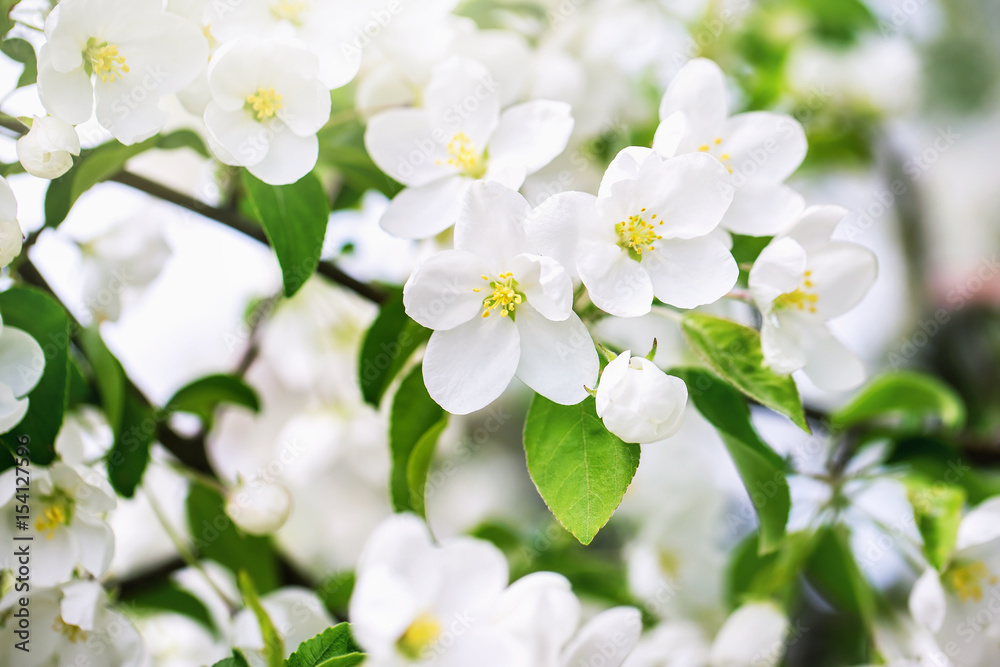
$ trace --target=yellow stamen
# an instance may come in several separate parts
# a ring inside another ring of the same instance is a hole
[[[499,308],[502,317],[513,316],[516,306],[523,302],[523,294],[517,291],[517,283],[512,273],[500,273],[497,280],[490,280],[486,275],[480,276],[488,282],[493,292],[483,300],[483,318],[489,317],[491,311]],[[480,292],[482,288],[473,288],[473,292]]]
[[[983,598],[983,584],[990,586],[996,586],[1000,581],[997,576],[992,573],[982,561],[974,561],[950,567],[944,576],[944,581],[958,596],[962,602],[974,601],[979,603]]]
[[[802,285],[794,290],[780,295],[775,299],[775,309],[781,309],[793,307],[804,312],[807,308],[809,313],[817,313],[816,305],[819,300],[819,296],[810,290],[815,287],[815,283],[811,280],[812,272],[808,270],[804,272]]]
[[[87,641],[88,633],[81,628],[77,626],[65,623],[62,618],[57,618],[53,625],[53,629],[58,633],[63,635],[68,638],[71,643],[76,643],[79,641]]]
[[[429,647],[440,637],[442,629],[441,624],[430,614],[425,612],[416,618],[397,642],[397,646],[404,655],[412,660],[418,660],[424,655]]]
[[[36,520],[35,527],[37,532],[42,533],[47,533],[46,538],[50,540],[54,538],[55,532],[58,527],[66,523],[68,518],[65,509],[60,505],[53,505],[44,511],[43,515]]]
[[[629,251],[637,260],[641,260],[641,256],[644,251],[648,252],[655,249],[653,243],[663,237],[657,233],[656,227],[662,225],[662,221],[656,222],[657,214],[653,214],[648,221],[640,215],[647,210],[642,208],[639,215],[631,215],[627,221],[621,221],[615,225],[615,230],[619,236],[619,246]]]
[[[310,3],[305,0],[278,0],[270,5],[270,10],[272,15],[278,20],[284,20],[298,26],[303,25],[303,19],[302,15],[309,7]]]
[[[447,147],[447,151],[450,157],[443,161],[438,159],[437,164],[447,164],[459,168],[466,175],[473,178],[480,178],[486,173],[486,164],[483,154],[477,151],[470,138],[463,132],[458,132],[452,138]]]
[[[100,78],[103,83],[112,83],[116,77],[121,78],[130,71],[124,56],[120,55],[117,46],[106,41],[101,43],[97,42],[96,38],[90,37],[83,55],[85,66]]]
[[[258,121],[268,120],[274,117],[279,110],[283,108],[282,96],[276,93],[273,87],[270,88],[258,87],[256,92],[246,97],[246,104],[255,114]]]

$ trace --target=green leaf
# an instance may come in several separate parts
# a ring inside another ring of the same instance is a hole
[[[760,554],[768,553],[778,548],[784,536],[790,509],[790,493],[785,473],[786,469],[785,461],[762,440],[752,425],[749,409],[743,396],[727,384],[707,371],[693,368],[676,368],[669,372],[681,378],[688,384],[689,397],[699,411],[718,431],[738,471],[757,514],[760,525]]]
[[[833,414],[831,418],[832,426],[842,430],[868,421],[895,419],[904,431],[920,430],[924,421],[930,419],[938,420],[946,429],[957,430],[964,424],[966,413],[962,400],[954,390],[936,378],[910,371],[899,371],[884,374],[872,380],[853,401]]]
[[[204,157],[208,158],[212,157],[201,137],[193,131],[188,129],[180,129],[165,135],[161,135],[156,138],[156,148],[164,150],[170,150],[180,148],[189,148]]]
[[[270,186],[244,171],[243,184],[253,214],[261,224],[277,256],[282,271],[285,295],[289,297],[295,294],[317,269],[321,253],[329,216],[329,201],[318,178],[312,174],[307,175],[294,184],[282,186]]]
[[[167,403],[164,410],[168,412],[184,412],[197,415],[206,425],[210,425],[215,411],[223,403],[242,406],[257,414],[261,410],[257,393],[239,377],[232,375],[217,374],[198,379],[179,389]]]
[[[212,667],[249,667],[249,664],[247,660],[239,649],[233,649],[233,655],[214,664]]]
[[[288,659],[286,667],[346,667],[361,663],[365,657],[351,636],[349,623],[341,623],[326,630],[320,634],[302,643]]]
[[[45,367],[39,382],[28,395],[29,403],[28,411],[20,423],[0,438],[6,447],[13,452],[18,446],[18,437],[30,437],[30,459],[37,464],[50,464],[55,457],[55,439],[62,425],[69,394],[69,351],[71,336],[71,322],[61,304],[46,293],[33,288],[16,285],[0,294],[0,306],[4,327],[13,327],[25,331],[41,346],[45,359]]]
[[[19,4],[20,0],[0,0],[0,37],[5,37],[14,26],[14,22],[9,16],[14,7]]]
[[[270,542],[264,537],[247,535],[238,529],[225,512],[225,499],[218,491],[200,483],[192,483],[189,489],[186,508],[188,525],[195,549],[201,557],[214,560],[234,572],[246,571],[260,591],[267,593],[278,587],[279,583],[276,558]]]
[[[338,572],[332,575],[325,580],[316,592],[329,612],[336,618],[347,618],[350,599],[356,582],[356,575],[352,570]]]
[[[71,194],[75,174],[72,170],[49,182],[44,201],[44,213],[46,226],[55,227],[62,223],[67,216],[74,202],[71,198]]]
[[[806,432],[810,432],[796,385],[790,376],[781,376],[765,367],[759,332],[725,319],[699,313],[689,313],[684,317],[682,328],[689,343],[698,353],[715,373],[754,400],[786,416]]]
[[[241,570],[238,575],[238,583],[245,605],[251,609],[258,623],[264,643],[262,651],[269,667],[281,667],[284,663],[284,644],[272,621],[261,603],[252,578],[245,570]]]
[[[734,549],[726,572],[725,583],[727,602],[733,609],[747,601],[779,597],[790,594],[792,586],[812,552],[816,541],[816,533],[804,532],[791,533],[783,540],[780,549],[762,554],[759,544],[759,533],[754,533],[749,536]]]
[[[24,65],[24,69],[17,83],[17,88],[23,87],[35,83],[37,75],[37,59],[34,49],[30,43],[25,40],[18,38],[5,39],[0,45],[0,50],[11,59]]]
[[[92,368],[104,412],[113,433],[119,433],[124,409],[126,380],[124,370],[120,363],[105,345],[98,330],[92,327],[81,331],[78,337],[79,342]]]
[[[824,599],[842,612],[861,618],[870,630],[874,621],[876,604],[873,590],[859,567],[851,550],[848,530],[842,525],[822,527],[817,533],[815,545],[806,567],[806,576]]]
[[[418,324],[406,315],[402,300],[402,290],[394,290],[382,306],[379,314],[366,334],[361,349],[358,368],[360,385],[364,399],[377,409],[388,387],[401,370],[414,351],[430,337],[431,331]]]
[[[562,406],[536,394],[528,412],[524,434],[524,444],[529,472],[540,494],[558,521],[584,545],[590,544],[600,529],[606,524],[621,501],[638,467],[640,456],[640,446],[624,442],[608,431],[596,413],[596,402],[591,396],[575,406]]]
[[[411,510],[423,515],[424,505],[424,487],[437,440],[447,424],[448,415],[429,395],[424,385],[422,367],[418,364],[402,382],[393,400],[390,427],[390,447],[392,455],[392,467],[390,488],[394,509],[401,512]]]
[[[931,483],[919,478],[911,478],[906,481],[907,495],[914,512],[915,520],[923,541],[923,551],[929,563],[939,571],[943,571],[956,545],[959,526],[966,497],[963,489],[938,483]]]
[[[218,633],[210,614],[202,601],[194,595],[171,584],[167,583],[151,590],[144,590],[135,596],[121,600],[136,608],[167,612],[171,612],[186,616],[196,621],[214,634]]]

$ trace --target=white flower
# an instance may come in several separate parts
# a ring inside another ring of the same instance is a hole
[[[848,311],[860,302],[874,282],[877,272],[877,259],[871,251],[859,245],[831,240],[832,231],[848,211],[836,206],[808,208],[793,227],[777,236],[760,254],[749,274],[749,288],[763,319],[761,334],[765,363],[778,373],[787,374],[802,368],[818,388],[833,391],[844,391],[857,386],[864,380],[865,372],[862,362],[829,332],[826,322]]]
[[[631,352],[627,350],[608,364],[602,373],[596,396],[596,409],[608,430],[627,442],[646,444],[663,440],[675,434],[682,426],[687,398],[687,387],[681,379],[666,374],[651,361],[643,357],[630,357]]]
[[[77,580],[57,588],[44,589],[37,587],[34,578],[42,564],[34,561],[31,592],[12,591],[0,603],[0,625],[6,640],[0,648],[1,664],[29,667],[41,667],[51,665],[114,665],[118,667],[138,667],[143,657],[143,648],[140,635],[126,616],[110,609],[107,594],[98,582]],[[17,648],[17,611],[30,608],[30,629],[26,653]],[[28,597],[29,607],[20,606],[21,597]]]
[[[80,141],[75,128],[70,124],[53,117],[41,117],[35,116],[29,132],[17,141],[16,148],[19,161],[27,172],[39,178],[54,179],[66,173],[73,165],[72,156],[78,156],[81,150]]]
[[[291,511],[292,500],[289,491],[283,485],[258,478],[238,485],[229,490],[225,512],[244,531],[253,535],[266,535],[275,532],[283,526]]]
[[[516,192],[498,183],[478,183],[470,189],[455,230],[455,249],[440,252],[424,261],[405,284],[403,298],[407,314],[419,323],[434,330],[424,356],[423,373],[428,392],[442,407],[455,414],[465,414],[484,407],[501,395],[515,375],[535,391],[558,403],[573,405],[587,397],[585,386],[594,385],[599,367],[596,350],[589,333],[572,308],[573,288],[569,275],[554,259],[534,254],[523,226],[531,213],[525,200]]]
[[[767,112],[750,112],[729,117],[724,74],[713,61],[697,58],[686,64],[671,82],[661,101],[659,113],[661,124],[655,135],[653,148],[668,158],[681,153],[702,152],[717,158],[729,170],[736,193],[731,207],[723,219],[722,226],[734,233],[758,236],[770,235],[788,226],[801,211],[804,205],[801,196],[782,184],[798,167],[806,155],[807,145],[804,130],[796,120],[788,116]]]
[[[27,396],[37,384],[43,375],[45,360],[43,350],[33,337],[22,330],[4,325],[0,318],[0,433],[7,433],[21,422],[28,410],[29,400]]]
[[[223,45],[214,55],[207,71],[213,100],[205,109],[205,122],[212,151],[224,163],[247,168],[254,176],[272,185],[294,183],[311,171],[317,162],[319,145],[316,134],[329,119],[331,104],[329,91],[318,79],[319,63],[315,55],[300,48],[276,42],[263,42],[247,37]]]
[[[57,462],[48,468],[32,468],[29,491],[31,501],[29,531],[22,533],[32,536],[32,586],[52,586],[69,581],[78,564],[93,576],[101,576],[107,571],[113,552],[114,534],[102,516],[116,506],[116,497],[108,482],[94,471]],[[22,504],[15,494],[17,476],[15,468],[1,474],[0,514],[3,518],[0,535],[7,540],[12,540],[16,514],[26,514],[19,509]],[[15,556],[5,555],[3,562],[6,568],[16,569]]]
[[[21,253],[23,238],[23,233],[17,220],[18,207],[16,198],[6,179],[0,176],[0,269],[6,266]]]
[[[916,621],[931,632],[941,647],[956,647],[957,651],[949,651],[949,657],[955,667],[990,667],[1000,664],[1000,622],[995,611],[1000,603],[1000,497],[994,497],[980,504],[964,517],[959,526],[956,548],[942,573],[929,568],[914,585],[909,601],[910,610]]]
[[[716,160],[698,153],[665,160],[650,149],[631,147],[620,152],[605,172],[597,198],[581,192],[564,192],[549,198],[539,207],[529,223],[529,231],[538,238],[541,252],[557,259],[586,286],[594,304],[612,315],[634,318],[650,312],[654,296],[665,303],[684,309],[712,303],[726,294],[737,281],[739,270],[726,244],[712,234],[729,205],[733,192],[727,172]]]
[[[599,613],[580,629],[576,635],[563,650],[560,667],[587,667],[598,664],[614,667],[622,665],[636,646],[642,630],[641,614],[637,609],[630,607],[616,607]]]
[[[433,236],[454,224],[460,212],[464,195],[475,180],[497,182],[514,189],[520,188],[526,177],[544,167],[565,148],[573,126],[569,105],[561,102],[534,101],[512,107],[500,114],[499,84],[481,64],[456,57],[437,67],[423,92],[421,109],[395,109],[376,115],[369,121],[365,136],[365,145],[374,162],[386,173],[407,187],[394,198],[381,220],[382,227],[391,234],[406,238],[423,238]]]
[[[483,621],[495,606],[508,581],[508,566],[501,552],[490,543],[466,538],[455,538],[435,547],[424,523],[412,515],[395,515],[379,526],[372,535],[358,563],[356,584],[350,602],[350,616],[354,637],[368,655],[366,663],[374,667],[397,666],[418,662],[425,665],[499,667],[519,664],[517,647],[501,629]]]
[[[51,115],[73,125],[84,123],[92,116],[96,99],[97,120],[123,143],[130,144],[153,136],[165,125],[167,113],[160,105],[161,98],[179,91],[192,82],[208,61],[208,45],[199,27],[192,22],[164,12],[161,0],[63,0],[50,13],[45,24],[46,41],[38,53],[38,81],[41,100]]]

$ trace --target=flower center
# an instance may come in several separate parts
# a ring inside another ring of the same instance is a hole
[[[499,308],[502,318],[510,315],[513,320],[516,305],[523,303],[524,295],[517,291],[517,282],[513,277],[513,273],[500,273],[498,279],[492,280],[486,275],[480,276],[487,282],[492,293],[483,300],[484,311],[481,317],[488,318],[492,310]],[[483,288],[473,288],[473,292],[481,292]]]
[[[35,528],[38,533],[45,533],[48,540],[54,539],[56,530],[62,525],[68,524],[71,513],[71,509],[69,503],[66,499],[57,499],[54,503],[47,508],[37,519],[35,523]]]
[[[57,618],[53,625],[53,629],[58,633],[66,637],[72,643],[76,643],[87,639],[88,633],[81,628],[77,626],[66,623],[63,619]]]
[[[88,74],[97,74],[104,83],[114,82],[115,77],[124,78],[124,74],[130,71],[124,56],[119,55],[117,46],[106,41],[98,43],[95,37],[88,38],[87,46],[83,54],[85,68]]]
[[[718,151],[722,151],[721,146],[724,140],[720,137],[716,137],[712,142],[712,145],[704,144],[699,147],[700,152],[708,153],[720,161],[726,167],[730,174],[732,174],[733,170],[729,163],[731,157],[729,153],[723,152],[716,152]]]
[[[246,100],[246,104],[255,114],[258,121],[268,120],[274,117],[279,110],[283,108],[282,96],[276,93],[273,87],[268,88],[258,87],[256,92],[247,96]]]
[[[483,154],[478,152],[468,136],[463,132],[458,132],[452,138],[447,147],[450,157],[443,162],[458,168],[466,175],[472,178],[480,178],[485,174],[486,166]],[[437,164],[442,164],[442,161],[438,159]]]
[[[978,561],[967,563],[951,567],[944,576],[945,581],[956,593],[962,602],[974,601],[979,602],[983,599],[983,584],[985,583],[989,586],[997,585],[1000,579],[989,570],[983,562]]]
[[[794,307],[804,312],[808,309],[808,313],[817,313],[816,304],[820,298],[815,292],[810,291],[815,285],[811,279],[812,272],[808,270],[804,274],[802,286],[790,292],[779,295],[775,301],[775,305],[776,309],[782,309]]]
[[[630,256],[637,261],[641,261],[642,253],[651,251],[655,249],[653,244],[662,237],[657,232],[657,227],[663,224],[662,220],[657,220],[657,214],[653,214],[647,222],[645,216],[646,208],[642,208],[639,214],[629,216],[628,220],[619,222],[615,226],[615,230],[619,237],[619,246],[629,252]]]
[[[412,660],[418,660],[423,656],[432,643],[440,637],[442,628],[440,624],[430,613],[424,612],[414,620],[397,642],[397,646],[404,655]]]
[[[270,5],[271,14],[278,20],[284,20],[298,26],[303,24],[302,14],[308,9],[310,3],[306,0],[278,0]]]

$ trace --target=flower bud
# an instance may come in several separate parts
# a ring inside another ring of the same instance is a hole
[[[282,485],[255,479],[250,482],[240,483],[229,491],[225,508],[227,514],[239,528],[250,535],[265,535],[273,533],[281,528],[289,516],[292,501],[289,491]]]
[[[662,440],[676,434],[682,423],[687,397],[687,389],[685,383],[677,377],[667,375],[652,362],[642,357],[630,357],[630,351],[626,351],[608,364],[603,373],[596,394],[596,408],[607,429],[626,442],[645,444]]]
[[[19,161],[27,172],[39,178],[54,179],[66,173],[73,165],[72,155],[79,155],[81,150],[80,141],[75,128],[70,124],[52,117],[39,117],[35,116],[29,132],[17,141],[16,148]]]

